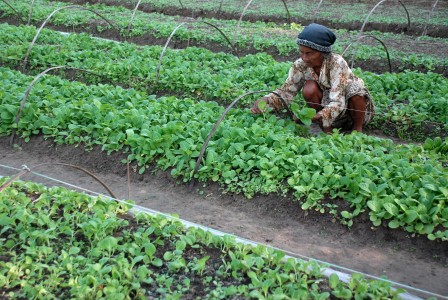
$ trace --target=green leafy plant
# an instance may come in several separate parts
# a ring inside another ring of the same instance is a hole
[[[144,214],[130,215],[131,204],[124,205],[104,198],[94,198],[58,187],[49,188],[29,182],[15,182],[0,193],[0,220],[2,227],[0,234],[0,292],[13,299],[38,297],[53,298],[61,297],[110,298],[124,298],[145,299],[149,297],[165,298],[202,297],[208,298],[243,297],[303,297],[307,299],[326,299],[329,295],[328,288],[321,288],[327,280],[322,273],[322,267],[315,263],[290,258],[286,261],[284,252],[260,246],[242,245],[229,236],[219,237],[201,229],[187,228],[179,222],[162,217]],[[349,284],[337,283],[332,294],[339,295],[341,290],[352,289],[354,295],[365,295],[365,291],[374,289],[379,296],[390,297],[400,293],[391,289],[389,285],[374,281],[368,282],[358,275],[355,282]],[[97,234],[85,236],[85,228],[79,226],[77,219],[88,223],[98,223]],[[0,178],[1,185],[9,178]],[[74,234],[67,234],[69,228]],[[44,238],[35,238],[47,234]],[[118,225],[112,228],[111,223]]]
[[[306,107],[301,108],[298,103],[292,103],[291,106],[291,111],[294,113],[295,117],[299,119],[304,125],[309,126],[311,125],[312,119],[316,114],[316,112],[314,109]]]

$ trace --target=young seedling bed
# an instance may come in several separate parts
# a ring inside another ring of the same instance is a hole
[[[349,283],[342,282],[334,272],[326,279],[323,267],[315,263],[286,257],[283,252],[261,246],[238,243],[230,236],[216,236],[199,228],[186,228],[181,222],[143,213],[128,214],[133,205],[101,198],[94,198],[57,187],[49,188],[29,182],[15,182],[0,192],[0,221],[2,228],[0,235],[0,296],[10,299],[31,298],[68,298],[151,299],[223,299],[272,298],[316,299],[361,297],[397,299],[403,289],[393,290],[389,283],[367,280],[358,274],[353,274]],[[0,178],[0,184],[4,184],[7,178]]]
[[[74,81],[69,82],[55,76],[43,76],[33,88],[20,120],[14,121],[27,87],[33,79],[7,68],[2,69],[0,133],[4,149],[0,158],[11,164],[17,160],[8,154],[22,155],[21,149],[46,153],[54,149],[53,156],[41,156],[40,160],[64,159],[112,173],[122,173],[129,161],[131,175],[142,179],[154,170],[170,183],[197,180],[195,191],[180,190],[185,185],[169,186],[192,201],[176,200],[169,212],[184,212],[193,204],[216,209],[204,195],[225,202],[228,215],[214,211],[217,226],[232,218],[240,233],[296,249],[310,251],[309,256],[329,257],[337,264],[356,265],[379,276],[385,275],[443,296],[448,294],[442,278],[446,278],[448,211],[446,200],[448,195],[446,123],[446,78],[433,73],[423,74],[414,71],[379,75],[357,69],[358,74],[367,81],[378,102],[379,114],[375,126],[388,127],[391,120],[393,136],[412,138],[425,143],[404,145],[363,135],[308,136],[295,124],[268,114],[255,118],[239,107],[233,108],[218,129],[208,148],[197,172],[193,171],[200,148],[224,108],[212,100],[227,102],[258,85],[269,90],[281,84],[289,65],[276,62],[265,54],[239,57],[197,49],[167,51],[159,78],[163,88],[145,85],[151,82],[162,47],[137,47],[131,44],[99,43],[84,35],[61,39],[56,32],[43,31],[31,53],[26,73],[34,76],[50,66],[61,65],[97,73],[81,77],[89,86]],[[208,258],[218,258],[216,251],[200,252],[205,257],[192,259],[197,250],[187,251],[177,237],[163,244],[162,254],[150,270],[156,274],[152,282],[133,282],[118,286],[114,268],[127,262],[141,263],[143,258],[122,259],[129,253],[122,247],[122,230],[96,240],[92,257],[105,250],[103,261],[92,262],[81,286],[75,280],[59,284],[69,276],[58,266],[46,268],[40,265],[56,255],[45,235],[58,226],[47,227],[48,218],[38,217],[30,220],[46,230],[45,234],[35,231],[39,248],[37,265],[29,243],[14,250],[14,254],[25,255],[20,261],[28,267],[32,263],[40,268],[20,275],[8,273],[2,280],[16,279],[6,292],[29,296],[61,288],[63,293],[85,293],[99,297],[120,292],[137,297],[157,287],[155,297],[194,295],[196,290],[222,296],[238,293],[244,298],[284,292],[283,287],[274,287],[268,277],[259,278],[260,269],[249,271],[219,282],[214,275],[201,281],[190,280]],[[18,70],[35,29],[23,28],[11,30],[4,24],[2,65]],[[317,274],[306,286],[305,299],[316,291],[322,297],[349,297],[355,292],[364,292],[365,284],[344,285],[333,277],[323,282]],[[80,14],[61,11],[55,19],[54,28],[63,29],[70,27],[98,33],[106,24]],[[446,62],[419,55],[415,66],[426,64],[423,70],[446,69]],[[47,191],[25,200],[22,189],[12,193],[27,203],[26,208],[52,198]],[[274,24],[267,26],[244,24],[240,30],[258,37],[260,28],[276,29]],[[37,274],[44,274],[55,282],[32,285],[22,281]],[[418,42],[439,43],[428,48],[444,53],[445,40],[422,37]],[[199,46],[205,46],[207,39],[199,27],[192,29]],[[120,229],[134,228],[130,219],[107,221],[123,225]],[[175,274],[173,279],[154,271],[161,260],[164,264],[162,270]],[[17,132],[15,150],[8,148],[9,134]],[[152,53],[150,68],[141,61],[141,53]],[[36,24],[41,25],[43,3],[38,1]],[[175,67],[186,62],[198,72],[186,72]],[[28,12],[29,2],[12,1],[23,5],[21,25]],[[438,124],[438,131],[425,132],[433,127],[418,127],[428,121]],[[15,226],[9,215],[0,213],[2,223]],[[436,10],[430,25],[444,25]],[[278,40],[262,37],[263,45],[279,45]],[[291,32],[297,24],[279,26],[279,32]],[[309,242],[308,236],[316,238],[325,235],[311,247],[305,247]],[[106,35],[119,41],[118,31],[104,31]],[[360,50],[358,59],[367,64],[374,64],[363,56],[366,52]],[[350,255],[335,257],[335,249],[343,249]],[[126,90],[107,85],[105,81],[132,88]],[[378,291],[391,293],[386,285],[372,287]],[[77,258],[78,249],[73,247],[65,252]],[[194,10],[178,9],[193,14],[198,4],[186,3]],[[264,257],[255,260],[264,266],[270,262]],[[9,253],[2,262],[10,263],[14,256]],[[135,40],[142,44],[148,35],[143,34]],[[186,233],[174,225],[175,236]],[[59,174],[62,178],[74,176],[64,171]],[[221,80],[206,81],[219,73]],[[155,97],[155,93],[181,97]],[[327,245],[327,250],[315,251],[322,244]],[[336,18],[324,8],[320,13]],[[289,47],[273,49],[282,54]],[[110,62],[105,51],[115,54]],[[32,153],[26,160],[37,163]],[[203,215],[190,209],[190,216]],[[262,65],[268,66],[263,71],[255,72]],[[67,76],[71,72],[60,72],[56,75]],[[399,35],[383,35],[394,40]],[[183,32],[180,41],[191,34]],[[142,28],[135,22],[135,33]],[[150,179],[166,186],[154,176]],[[124,273],[127,280],[135,275]],[[255,97],[240,104],[250,104]],[[387,15],[379,20],[388,23]],[[251,10],[247,16],[258,16]],[[9,249],[18,246],[8,242]],[[350,235],[353,241],[343,242]],[[175,22],[166,27],[176,27]],[[49,6],[56,2],[44,2]],[[89,217],[96,213],[88,211]]]

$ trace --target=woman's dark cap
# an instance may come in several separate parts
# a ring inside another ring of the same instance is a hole
[[[305,46],[314,49],[318,51],[327,53],[332,51],[332,46],[336,40],[336,36],[331,30],[324,26],[316,23],[312,23],[304,28],[302,32],[298,35],[297,44]]]

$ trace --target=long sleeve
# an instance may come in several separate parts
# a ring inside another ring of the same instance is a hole
[[[305,80],[305,75],[304,75],[306,68],[303,63],[301,59],[295,61],[289,71],[287,79],[281,87],[277,88],[274,92],[279,94],[285,101],[289,105],[294,99],[294,98],[302,88],[304,84]],[[271,93],[262,98],[267,99],[268,106],[269,106],[277,110],[283,108],[283,103],[279,97],[275,93]]]

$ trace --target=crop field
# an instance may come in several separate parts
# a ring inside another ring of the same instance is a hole
[[[277,1],[203,0],[86,0],[1,0],[0,5],[0,267],[0,299],[356,299],[448,299],[448,2],[433,0],[281,0]],[[292,62],[299,57],[295,37],[311,21],[331,27],[337,37],[333,51],[343,55],[357,76],[364,80],[377,106],[374,119],[361,134],[339,131],[327,136],[311,121],[313,114],[301,96],[286,110],[253,115],[248,111],[254,101],[283,84]],[[147,209],[164,212],[147,214]]]

